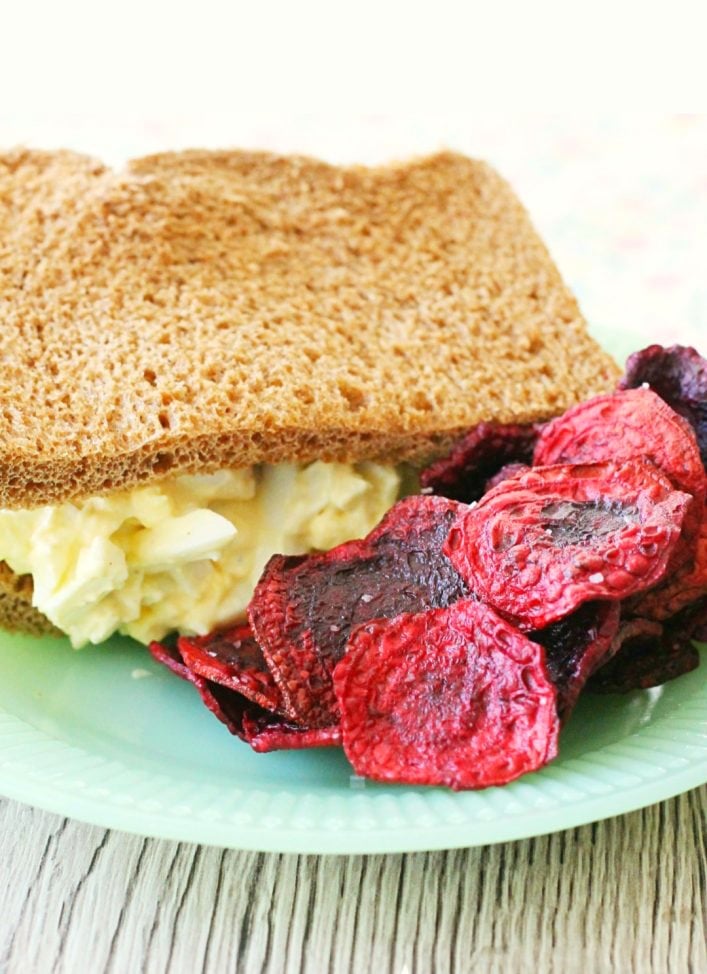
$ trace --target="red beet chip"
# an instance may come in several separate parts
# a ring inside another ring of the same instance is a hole
[[[542,465],[626,460],[639,457],[650,459],[666,473],[678,488],[692,495],[696,500],[695,512],[701,511],[707,483],[694,432],[688,423],[651,390],[638,388],[601,396],[582,402],[548,424],[540,435],[535,449],[534,464]]]
[[[197,687],[204,703],[219,720],[226,725],[230,732],[248,744],[259,754],[279,750],[300,750],[341,744],[341,731],[337,725],[315,729],[298,726],[288,721],[280,714],[270,712],[253,703],[240,694],[221,685],[210,681],[196,682],[201,679],[195,676],[191,680]]]
[[[615,652],[605,664],[601,666],[588,682],[587,691],[601,693],[622,693],[659,686],[696,668],[700,661],[699,654],[692,643],[703,615],[701,609],[695,607],[662,624],[650,620],[638,619],[628,620],[620,629],[615,641]]]
[[[637,616],[661,621],[669,618],[707,594],[707,511],[703,515],[701,527],[694,555],[688,563],[683,565],[657,587],[633,600],[631,604],[631,612]]]
[[[148,650],[155,660],[163,665],[176,675],[186,681],[190,681],[190,673],[189,668],[185,665],[177,648],[154,641],[148,645]]]
[[[258,753],[286,749],[293,750],[335,745],[341,743],[341,732],[338,726],[316,729],[297,726],[285,720],[281,715],[267,711],[241,694],[220,684],[208,680],[194,672],[184,663],[177,647],[167,647],[154,641],[148,648],[154,658],[169,668],[172,672],[193,684],[207,708],[228,728],[231,733],[247,743]]]
[[[452,522],[466,507],[441,497],[413,496],[397,503],[366,539],[346,543],[324,554],[295,557],[275,556],[267,565],[248,608],[252,627],[282,694],[285,711],[291,720],[313,728],[338,722],[338,710],[331,680],[332,669],[345,652],[351,628],[374,617],[390,617],[403,612],[416,612],[429,607],[449,605],[468,593],[466,587],[441,549]]]
[[[484,492],[485,493],[497,486],[504,481],[523,473],[531,468],[526,464],[520,463],[509,463],[500,468],[498,472],[486,482]]]
[[[553,623],[546,628],[530,634],[530,638],[539,643],[545,648],[547,669],[558,694],[557,703],[558,713],[563,723],[567,719],[588,679],[611,654],[613,641],[619,628],[620,607],[618,602],[591,602],[583,605],[570,615]]]
[[[600,599],[621,600],[660,582],[678,540],[687,507],[691,502],[689,495],[674,490],[669,480],[648,460],[632,460],[623,463],[540,467],[503,482],[453,524],[445,545],[445,551],[473,593],[525,629],[541,629],[572,612],[585,602]]]
[[[421,486],[435,494],[468,503],[480,498],[485,491],[487,481],[495,476],[503,466],[512,463],[530,464],[538,434],[539,426],[482,422],[469,430],[448,455],[421,472]]]
[[[537,465],[615,461],[639,457],[650,459],[666,473],[678,488],[693,496],[694,501],[687,512],[683,526],[683,537],[673,553],[670,569],[676,569],[691,559],[700,529],[707,482],[693,428],[654,392],[646,388],[637,388],[601,396],[582,402],[546,425],[535,447],[534,461]]]
[[[235,735],[250,745],[252,749],[259,753],[281,750],[298,750],[337,745],[341,744],[340,726],[313,729],[299,726],[288,721],[279,714],[272,713],[249,701],[238,693],[219,684],[205,681],[205,688],[200,693],[205,704],[228,728]]]
[[[247,713],[243,721],[244,727],[245,739],[256,752],[263,753],[279,750],[299,750],[342,745],[341,729],[339,725],[333,725],[321,728],[303,728],[281,719],[273,719],[271,714],[255,719]]]
[[[627,361],[625,373],[619,387],[623,389],[640,387],[645,383],[673,409],[687,420],[694,430],[704,465],[707,469],[707,360],[693,348],[677,345],[668,348],[658,345],[652,345],[631,355]]]
[[[483,604],[467,599],[447,608],[366,623],[352,633],[348,653],[335,668],[334,681],[341,712],[344,749],[357,774],[377,780],[413,784],[445,785],[457,789],[501,785],[543,765],[556,755],[559,727],[555,689],[546,670],[544,649],[519,632]]]
[[[282,702],[280,692],[269,670],[261,649],[254,637],[249,625],[245,624],[209,634],[204,637],[179,637],[178,648],[184,662],[193,673],[238,692],[269,711],[282,711]]]
[[[153,657],[178,676],[194,685],[207,708],[228,728],[230,732],[244,740],[243,719],[245,713],[250,707],[259,713],[263,710],[241,695],[212,683],[195,673],[185,664],[177,647],[168,647],[157,642],[151,642],[148,648]]]

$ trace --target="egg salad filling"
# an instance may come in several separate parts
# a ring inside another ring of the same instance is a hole
[[[0,510],[0,558],[16,573],[33,576],[33,605],[69,637],[74,648],[103,641],[117,631],[145,643],[177,630],[186,634],[204,634],[219,625],[242,617],[265,563],[273,553],[294,554],[323,550],[368,533],[401,495],[407,478],[403,470],[368,462],[353,464],[314,462],[306,465],[284,464],[177,477],[109,495],[28,510]]]

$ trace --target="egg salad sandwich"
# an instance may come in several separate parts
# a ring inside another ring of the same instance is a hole
[[[382,168],[338,167],[305,158],[236,151],[190,151],[139,158],[118,171],[77,153],[16,150],[0,156],[0,627],[67,634],[75,647],[122,632],[146,643],[174,630],[197,635],[241,617],[269,556],[324,549],[367,533],[402,493],[415,489],[415,469],[441,453],[471,425],[483,420],[526,422],[544,419],[614,385],[615,364],[590,338],[576,304],[512,190],[488,165],[449,152]]]

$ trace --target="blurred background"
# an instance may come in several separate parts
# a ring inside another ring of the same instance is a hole
[[[653,340],[707,345],[707,115],[610,114],[606,115],[484,113],[367,115],[248,113],[230,112],[141,115],[4,112],[0,109],[0,144],[74,148],[119,166],[128,157],[172,148],[235,146],[312,154],[334,162],[376,163],[450,147],[490,161],[512,182],[574,291],[594,332],[622,353]]]

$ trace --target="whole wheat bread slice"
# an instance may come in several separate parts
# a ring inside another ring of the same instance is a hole
[[[0,507],[24,507],[105,491],[171,472],[289,460],[378,458],[420,460],[440,451],[465,428],[483,418],[524,421],[544,418],[612,384],[616,367],[588,336],[577,306],[511,190],[488,166],[448,152],[400,166],[375,169],[333,167],[316,161],[257,153],[196,151],[138,159],[118,173],[73,153],[20,152],[0,157]]]
[[[27,507],[120,488],[170,473],[319,458],[423,462],[444,450],[464,429],[482,419],[524,422],[546,418],[587,396],[610,389],[617,367],[589,336],[577,306],[512,190],[488,165],[448,152],[396,166],[341,168],[305,158],[236,151],[167,153],[136,160],[119,172],[70,152],[14,151],[0,157],[0,507]]]

